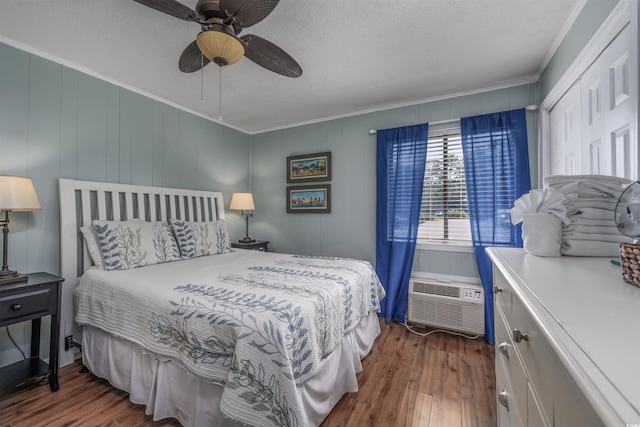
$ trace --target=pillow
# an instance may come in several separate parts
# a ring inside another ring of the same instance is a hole
[[[231,244],[229,235],[225,221],[221,219],[213,222],[191,222],[174,219],[170,219],[169,221],[174,232],[183,259],[187,259],[207,255],[212,255],[231,252]]]
[[[95,231],[92,226],[82,226],[80,229],[83,235],[85,243],[91,258],[95,267],[103,268],[103,260],[101,251],[97,236]]]
[[[93,220],[93,227],[96,233],[104,263],[104,270],[122,270],[172,261],[181,260],[178,246],[167,223],[162,221],[154,222],[149,222],[138,219],[125,221],[107,221]]]

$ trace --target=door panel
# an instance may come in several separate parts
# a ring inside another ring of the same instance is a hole
[[[616,176],[634,179],[638,172],[637,161],[637,140],[632,134],[631,66],[630,62],[631,30],[628,24],[613,41],[557,103],[550,112],[550,174],[599,174]]]
[[[580,88],[580,82],[576,82],[555,106],[550,112],[550,133],[551,139],[550,150],[551,166],[550,170],[552,175],[569,175],[581,173],[581,169],[576,170],[576,166],[580,166],[582,162],[581,143],[582,137],[581,120],[582,112]]]

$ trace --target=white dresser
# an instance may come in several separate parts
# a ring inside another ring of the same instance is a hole
[[[494,264],[495,336],[495,360],[498,426],[569,426],[640,426],[640,289],[623,281],[620,268],[611,264],[609,258],[568,257],[546,258],[529,255],[523,249],[490,248],[486,251]]]

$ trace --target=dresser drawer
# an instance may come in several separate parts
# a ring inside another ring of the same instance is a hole
[[[515,398],[503,360],[497,358],[495,364],[496,384],[497,417],[497,427],[504,427],[521,426],[522,424]]]
[[[566,370],[562,370],[555,375],[555,394],[553,414],[555,425],[562,426],[601,427],[605,425],[600,418],[579,388],[573,379]],[[628,426],[635,425],[629,422]]]
[[[511,321],[513,292],[511,286],[507,281],[501,271],[494,266],[493,270],[494,284],[493,288],[495,305],[499,305],[500,306],[507,321],[509,324]]]
[[[512,341],[506,321],[499,305],[494,312],[495,322],[495,342],[496,347],[495,351],[496,365],[502,365],[510,384],[514,403],[523,417],[526,416],[527,392],[527,379],[519,356]]]
[[[553,412],[553,403],[556,392],[555,387],[557,372],[566,370],[543,334],[539,325],[534,319],[519,297],[514,295],[512,309],[513,319],[510,325],[511,329],[510,334],[514,345],[521,356],[528,376],[538,396],[542,412],[550,419]],[[521,334],[518,342],[518,332]]]
[[[0,319],[2,319],[1,325],[15,323],[33,319],[52,314],[56,312],[57,302],[57,284],[28,288],[23,288],[18,291],[5,293],[0,298]]]
[[[528,384],[527,405],[527,426],[536,427],[536,426],[543,427],[551,427],[551,425],[545,416],[540,404],[539,399],[534,388],[531,383]],[[561,425],[570,425],[568,424],[558,424]],[[584,424],[575,424],[581,426]]]
[[[543,334],[539,324],[535,322],[518,296],[513,297],[513,314],[512,335],[513,339],[513,329],[517,329],[528,339],[522,339],[519,343],[513,342],[522,358],[530,382],[529,403],[531,422],[537,423],[539,419],[543,420],[542,425],[549,425],[549,420],[553,420],[555,426],[582,426],[586,427],[603,425],[599,417],[592,408]]]

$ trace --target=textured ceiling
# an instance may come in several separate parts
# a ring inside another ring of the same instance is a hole
[[[181,52],[197,35],[200,26],[159,12],[130,0],[0,0],[0,40],[7,43],[188,110],[217,121],[222,98],[222,123],[251,134],[298,124],[381,109],[487,88],[535,81],[586,0],[282,0],[273,12],[261,22],[244,30],[242,34],[255,34],[276,44],[296,59],[303,69],[302,77],[295,79],[280,76],[262,68],[245,58],[236,64],[222,68],[210,63],[202,73],[183,74],[178,70],[177,62]],[[197,0],[181,0],[193,9]],[[221,70],[222,95],[218,84]],[[202,86],[205,99],[201,103]]]

